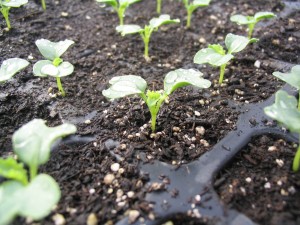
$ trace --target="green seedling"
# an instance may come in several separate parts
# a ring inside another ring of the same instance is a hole
[[[65,92],[62,86],[60,78],[72,74],[74,70],[74,66],[68,62],[64,62],[60,57],[74,42],[70,40],[61,41],[57,42],[52,42],[48,40],[44,39],[40,39],[35,42],[40,52],[47,60],[41,60],[35,63],[33,67],[33,72],[35,76],[44,77],[51,76],[56,78],[59,91],[64,98]]]
[[[148,107],[151,115],[151,128],[154,133],[156,129],[156,121],[159,110],[165,99],[177,89],[186,86],[191,85],[195,86],[199,88],[206,88],[210,87],[211,83],[209,80],[202,78],[202,73],[198,71],[191,69],[178,69],[168,73],[165,77],[164,82],[164,91],[154,91],[148,90],[146,91],[147,85],[146,81],[142,78],[138,76],[132,75],[120,76],[112,78],[109,82],[110,86],[107,90],[103,90],[102,94],[106,97],[113,100],[114,99],[120,98],[131,95],[137,94],[144,100]]]
[[[292,132],[295,132],[299,134],[299,141],[300,139],[300,99],[298,96],[298,100],[293,96],[290,95],[284,91],[281,90],[276,92],[275,99],[275,103],[272,105],[264,108],[266,115],[282,124],[286,127]],[[300,95],[300,65],[292,67],[291,73],[286,73],[274,72],[273,75],[289,84],[294,87],[298,89]],[[300,146],[299,144],[294,158],[292,168],[294,172],[299,171],[300,165]]]
[[[188,29],[191,25],[191,18],[193,13],[196,9],[200,7],[204,7],[209,5],[211,0],[192,0],[190,3],[190,0],[182,0],[185,7],[187,11],[187,20],[186,27],[188,27]]]
[[[17,58],[12,58],[4,61],[3,62],[0,68],[0,83],[8,80],[14,76],[15,74],[29,65],[29,62],[23,59]]]
[[[163,15],[161,15],[157,18],[152,18],[149,23],[149,25],[145,25],[144,28],[143,28],[138,25],[124,25],[118,26],[117,25],[116,30],[121,33],[122,37],[128,34],[135,34],[139,33],[141,36],[143,40],[144,44],[144,56],[146,60],[149,60],[149,54],[148,52],[150,39],[153,32],[158,30],[159,27],[165,24],[178,23],[181,21],[178,19],[170,19],[170,16],[166,14]]]
[[[45,0],[41,0],[41,2],[43,10],[46,10],[46,5]]]
[[[13,149],[18,158],[23,163],[18,163],[15,159],[10,157],[5,159],[0,159],[0,175],[8,180],[3,182],[0,184],[0,224],[3,225],[10,224],[15,217],[18,216],[28,217],[34,220],[40,220],[49,214],[54,206],[58,203],[61,193],[58,185],[52,177],[46,174],[37,174],[39,166],[46,163],[49,159],[51,146],[53,142],[59,138],[72,134],[76,132],[76,126],[69,124],[64,124],[56,127],[50,128],[45,125],[45,121],[40,119],[34,119],[34,120],[23,126],[13,134]],[[27,172],[24,168],[23,162],[29,169],[30,180],[28,177]]]
[[[23,5],[28,3],[28,0],[0,0],[0,10],[6,22],[7,28],[10,29],[11,29],[11,26],[9,18],[9,11],[12,7],[17,8]]]
[[[106,0],[96,0],[97,2],[102,3],[109,5],[117,12],[119,19],[119,25],[123,25],[124,23],[124,18],[126,9],[132,4],[133,4],[140,1],[140,0]]]
[[[230,33],[226,36],[225,41],[225,45],[228,51],[226,52],[224,48],[219,44],[216,44],[208,45],[208,48],[202,49],[195,54],[194,59],[194,63],[199,64],[203,64],[207,63],[213,66],[220,67],[219,85],[223,82],[226,66],[229,61],[234,58],[233,53],[236,53],[241,51],[250,43],[255,42],[258,40],[254,38],[250,39],[247,38],[242,36],[236,35]]]
[[[274,13],[270,12],[259,12],[252,16],[246,16],[238,14],[236,15],[231,16],[230,20],[233,22],[237,23],[239,25],[248,25],[248,38],[250,39],[252,36],[253,31],[256,24],[260,21],[264,19],[268,19],[276,17],[276,16]]]
[[[159,15],[161,12],[161,6],[162,0],[157,0],[157,4],[156,11]]]

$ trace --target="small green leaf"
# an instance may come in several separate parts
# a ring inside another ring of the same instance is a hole
[[[293,67],[292,68],[290,73],[288,73],[274,72],[273,75],[289,84],[294,87],[298,89],[300,89],[300,65],[297,65]]]
[[[5,60],[4,60],[0,68],[0,82],[3,82],[9,79],[18,72],[23,69],[29,65],[29,62],[23,59],[17,58],[13,58]]]
[[[276,92],[275,99],[275,103],[272,105],[264,108],[265,113],[270,117],[275,120],[276,120],[288,128],[291,132],[295,132],[300,133],[300,112],[297,107],[297,99],[293,96],[289,95],[284,91],[280,90]]]
[[[207,63],[214,66],[220,66],[225,64],[231,60],[234,56],[230,54],[222,55],[217,52],[214,49],[210,48],[207,48],[199,50],[194,57],[194,63],[199,64],[203,64]]]
[[[156,103],[160,100],[161,96],[161,92],[160,94],[158,91],[152,91],[148,90],[146,94],[147,98],[147,104],[150,110],[158,104]]]
[[[71,124],[63,124],[59,126],[53,127],[47,127],[44,120],[40,119],[35,119],[24,125],[18,130],[14,133],[12,139],[14,152],[17,154],[20,160],[30,166],[33,162],[39,165],[46,163],[48,161],[50,154],[50,149],[53,142],[59,138],[72,134],[76,132],[76,127]]]
[[[217,53],[218,53],[222,55],[225,55],[226,53],[226,52],[223,47],[219,44],[211,44],[207,46],[209,47],[208,48],[214,49],[213,50]]]
[[[199,7],[208,6],[209,5],[211,0],[194,0],[192,3],[193,6]]]
[[[12,179],[20,182],[24,185],[26,185],[28,183],[27,172],[24,168],[22,163],[19,163],[14,159],[10,157],[6,159],[4,159],[0,158],[0,175],[8,179]]]
[[[157,18],[152,18],[149,23],[151,28],[154,29],[155,29],[165,24],[178,23],[181,21],[178,19],[170,19],[170,16],[166,14],[162,14],[164,15],[161,15]]]
[[[44,39],[40,39],[35,42],[41,54],[47,59],[52,61],[56,58],[59,58],[73,43],[74,45],[74,41],[70,40],[61,41],[57,42],[52,42],[48,40]]]
[[[111,6],[115,8],[119,5],[118,4],[117,0],[96,0],[97,2],[106,4]]]
[[[5,0],[1,0],[0,6],[1,4],[7,7],[15,7],[17,8],[23,5],[28,3],[28,0],[7,0],[9,1]]]
[[[274,13],[270,12],[259,12],[255,14],[254,17],[257,22],[263,19],[268,19],[276,17],[276,15]]]
[[[74,67],[71,63],[67,62],[62,62],[58,67],[54,66],[52,62],[48,60],[41,60],[36,63],[35,63],[33,68],[33,72],[35,76],[45,77],[47,76],[58,77],[62,77],[67,76],[73,73],[74,69]]]
[[[114,99],[124,97],[129,95],[138,94],[144,93],[147,86],[147,85],[146,81],[142,78],[138,76],[132,75],[127,75],[125,76],[119,76],[112,78],[109,82],[110,86],[107,90],[103,90],[102,93],[104,96],[110,99]]]
[[[186,86],[191,85],[195,86],[199,88],[207,88],[211,86],[211,82],[210,81],[203,78],[202,77],[203,74],[201,72],[191,69],[178,69],[168,73],[165,77],[164,82],[164,90],[167,95],[169,95],[177,89]]]
[[[1,184],[0,189],[0,225],[8,224],[18,215],[31,218],[35,220],[39,220],[46,216],[50,213],[52,209],[58,202],[60,198],[60,191],[58,185],[53,178],[48,175],[44,174],[39,174],[28,186],[22,186],[19,182],[13,181],[8,181]]]
[[[121,33],[122,36],[124,36],[128,34],[134,34],[139,33],[145,30],[143,29],[138,25],[120,25],[116,27],[116,31],[120,33]]]
[[[231,21],[236,23],[240,25],[251,24],[256,22],[254,18],[255,17],[240,15],[242,14],[236,14],[238,15],[234,15],[230,17],[230,19]]]
[[[230,33],[226,36],[225,40],[225,44],[228,50],[228,54],[240,52],[241,51],[248,45],[250,41],[252,42],[256,39],[248,39],[247,37],[236,35]]]

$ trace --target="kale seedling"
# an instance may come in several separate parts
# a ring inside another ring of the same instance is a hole
[[[124,23],[124,19],[126,9],[132,4],[141,1],[139,0],[105,0],[95,0],[100,3],[104,3],[109,5],[117,12],[119,19],[119,25],[123,25]]]
[[[275,120],[287,127],[291,132],[295,132],[299,134],[299,141],[300,139],[300,99],[298,95],[298,100],[293,96],[290,95],[284,91],[280,90],[276,92],[275,103],[272,105],[264,108],[265,113],[270,117]],[[300,64],[292,68],[290,73],[286,73],[274,72],[273,75],[289,84],[294,87],[298,89],[300,95]],[[300,165],[300,146],[299,144],[293,162],[292,168],[294,172],[299,171]]]
[[[260,21],[264,19],[268,19],[276,17],[276,16],[274,13],[270,12],[259,12],[252,16],[246,16],[238,14],[236,15],[231,16],[230,20],[233,22],[237,23],[239,25],[248,25],[248,38],[250,39],[252,36],[253,31],[256,24]]]
[[[23,5],[28,3],[28,0],[0,0],[0,10],[6,22],[8,30],[9,29],[11,29],[11,26],[9,18],[9,10],[13,7],[17,8]]]
[[[191,0],[182,0],[185,7],[187,11],[187,20],[186,27],[188,27],[188,29],[191,25],[191,18],[192,14],[196,9],[200,7],[204,7],[209,5],[211,0],[192,0],[192,2],[189,1]]]
[[[33,72],[35,76],[45,77],[50,76],[56,77],[58,87],[59,91],[64,98],[65,92],[62,86],[60,78],[72,74],[74,70],[74,66],[68,62],[64,62],[60,57],[74,42],[70,40],[61,41],[57,42],[52,42],[48,40],[44,39],[40,39],[35,42],[40,52],[47,60],[41,60],[35,63],[33,67]]]
[[[162,104],[167,97],[177,89],[184,86],[193,85],[200,88],[206,88],[210,87],[211,83],[209,80],[202,78],[202,73],[198,71],[191,69],[178,69],[168,73],[165,77],[164,82],[164,91],[153,91],[149,90],[145,93],[147,86],[146,81],[142,78],[138,76],[133,75],[119,76],[112,78],[109,82],[110,86],[107,90],[103,90],[102,93],[104,96],[110,99],[115,99],[120,98],[131,95],[137,94],[144,100],[148,107],[151,115],[151,128],[153,133],[156,129],[156,121],[157,115]]]
[[[128,34],[134,34],[139,33],[141,36],[143,40],[144,44],[144,56],[146,60],[149,60],[149,56],[148,51],[150,38],[152,34],[152,32],[157,31],[159,27],[165,24],[178,23],[181,21],[178,19],[170,19],[170,16],[166,14],[162,15],[161,15],[157,18],[153,18],[150,20],[149,25],[145,25],[143,29],[138,25],[124,25],[118,26],[117,25],[116,30],[121,33],[122,37]]]
[[[69,124],[64,124],[56,127],[50,128],[45,125],[45,121],[39,119],[35,119],[21,127],[21,128],[13,134],[13,149],[18,158],[22,163],[19,163],[14,159],[10,157],[5,159],[0,159],[0,175],[7,179],[7,181],[2,182],[0,186],[0,225],[9,224],[17,215],[32,218],[30,219],[38,220],[48,215],[59,200],[61,195],[59,187],[55,180],[50,176],[46,174],[37,174],[38,166],[44,164],[49,160],[51,144],[59,138],[76,132],[76,126]],[[23,163],[28,167],[30,172],[30,180],[28,177],[27,172],[24,168]]]
[[[17,58],[11,58],[4,61],[3,62],[0,68],[0,82],[4,82],[8,80],[14,75],[18,72],[23,69],[29,65],[29,62],[23,59]]]
[[[228,50],[227,53],[224,49],[220,44],[216,44],[208,45],[208,48],[202,49],[195,54],[194,59],[194,63],[199,64],[203,64],[207,63],[213,66],[220,67],[219,85],[223,82],[226,65],[233,57],[234,59],[233,53],[236,53],[241,51],[250,43],[255,42],[258,40],[254,38],[250,39],[247,38],[242,36],[236,35],[230,33],[226,36],[225,41],[225,45]]]

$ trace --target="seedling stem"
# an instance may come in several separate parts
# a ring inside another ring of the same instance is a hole
[[[157,0],[157,9],[156,10],[159,15],[161,12],[161,0]]]
[[[46,5],[45,0],[41,0],[41,2],[43,10],[46,10]]]
[[[251,39],[255,25],[257,24],[255,23],[251,24],[249,24],[248,27],[249,28],[248,33],[248,38]]]
[[[220,71],[219,84],[222,84],[223,82],[225,70],[227,64],[226,63],[220,66]]]
[[[9,13],[10,7],[4,7],[2,5],[0,10],[3,15],[3,16],[5,19],[7,26],[8,29],[11,29],[11,25],[9,19]]]
[[[60,77],[56,77],[58,89],[62,96],[65,97],[65,92],[62,86],[61,80]]]

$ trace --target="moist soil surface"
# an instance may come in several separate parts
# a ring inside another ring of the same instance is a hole
[[[53,224],[53,215],[61,214],[68,224],[84,224],[89,219],[97,218],[98,224],[115,224],[132,210],[138,210],[142,218],[151,215],[151,204],[143,200],[147,190],[148,175],[140,173],[138,163],[149,163],[156,159],[178,166],[198,158],[220,140],[229,132],[234,129],[239,114],[243,112],[242,105],[263,101],[281,87],[282,83],[272,76],[272,71],[288,71],[293,65],[300,64],[299,26],[300,20],[300,13],[288,5],[296,1],[283,2],[278,0],[254,1],[229,0],[223,1],[213,1],[209,7],[201,8],[194,12],[192,20],[192,28],[186,29],[184,25],[186,12],[181,2],[164,0],[162,11],[182,21],[180,25],[167,25],[152,35],[149,50],[151,61],[147,62],[143,57],[143,44],[139,35],[122,37],[114,31],[119,19],[110,7],[103,8],[93,0],[75,0],[54,1],[48,0],[46,12],[42,10],[38,1],[31,1],[21,9],[11,9],[10,17],[13,29],[8,32],[4,30],[5,24],[1,23],[0,39],[1,43],[1,62],[7,58],[18,57],[26,59],[32,64],[43,58],[35,45],[35,41],[42,38],[54,41],[70,39],[76,43],[63,55],[63,59],[72,63],[76,67],[73,75],[61,79],[67,96],[63,98],[58,94],[55,79],[34,77],[30,66],[9,81],[0,85],[0,145],[2,157],[12,154],[11,135],[20,127],[34,118],[43,118],[50,127],[67,122],[75,124],[78,130],[77,136],[56,146],[49,162],[40,171],[51,174],[59,184],[62,191],[62,197],[56,209],[40,224]],[[108,81],[115,76],[132,74],[142,76],[147,82],[150,89],[160,90],[163,86],[163,77],[170,71],[179,68],[191,68],[200,70],[205,78],[212,81],[212,87],[203,91],[188,87],[176,91],[162,107],[157,120],[157,132],[155,137],[151,136],[149,111],[143,102],[137,97],[124,98],[110,102],[102,96],[101,92],[108,87]],[[234,60],[227,66],[224,85],[217,85],[219,70],[206,65],[197,65],[192,62],[196,52],[210,44],[219,43],[223,45],[226,34],[232,33],[246,36],[246,27],[230,23],[229,16],[236,13],[251,14],[260,11],[271,11],[278,15],[276,19],[258,23],[254,33],[260,40],[236,55]],[[158,16],[155,12],[155,1],[143,1],[129,7],[126,13],[125,23],[144,25],[153,17]],[[104,177],[113,174],[116,178],[110,182],[104,182]],[[117,162],[121,168],[117,171],[112,171],[110,166]],[[299,177],[296,177],[294,188],[299,191]],[[16,224],[26,223],[23,219],[17,219]],[[256,222],[255,216],[260,214],[252,212],[251,217]],[[285,169],[288,177],[290,168]]]

